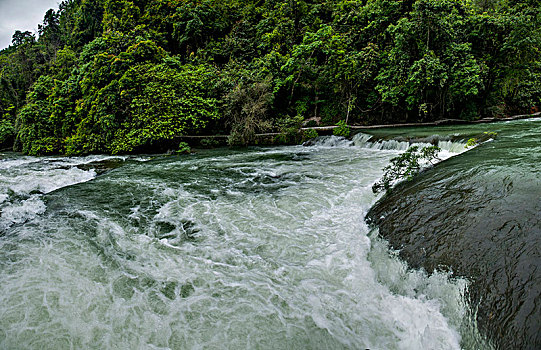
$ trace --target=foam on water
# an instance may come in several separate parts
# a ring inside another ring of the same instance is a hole
[[[22,200],[5,207],[6,208],[2,208],[2,214],[0,222],[0,232],[6,229],[13,224],[18,224],[26,222],[28,220],[35,218],[36,216],[44,213],[46,208],[45,203],[40,199],[38,195],[33,195],[26,199]]]
[[[391,150],[404,151],[412,146],[427,147],[425,146],[437,145],[441,150],[440,155],[446,157],[464,152],[466,149],[466,143],[462,141],[453,141],[446,139],[442,139],[442,137],[435,135],[425,139],[431,142],[422,142],[414,140],[412,141],[404,141],[391,139],[389,140],[380,140],[374,139],[374,136],[363,133],[358,133],[353,136],[352,142],[353,142],[355,146],[379,150]]]
[[[334,139],[332,145],[285,147],[182,157],[128,166],[84,184],[45,195],[52,209],[27,224],[14,227],[0,242],[0,348],[36,348],[243,349],[459,349],[468,345],[461,343],[467,307],[464,302],[466,282],[441,273],[427,274],[422,271],[410,271],[364,223],[363,217],[375,200],[370,187],[381,174],[381,169],[398,151],[381,151],[359,147]]]
[[[20,224],[32,219],[45,212],[45,204],[41,198],[45,194],[61,188],[88,181],[96,177],[95,169],[82,170],[77,166],[113,159],[120,159],[124,160],[128,157],[97,156],[77,157],[40,157],[22,156],[14,154],[1,155],[0,162],[0,234],[14,224]]]
[[[338,147],[351,146],[355,144],[355,140],[349,140],[341,136],[337,136],[333,135],[334,136],[325,136],[319,137],[314,140],[313,145],[319,147],[319,148],[326,147]]]

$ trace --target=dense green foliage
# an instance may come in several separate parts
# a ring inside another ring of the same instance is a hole
[[[32,33],[17,31],[13,37],[13,45],[0,52],[0,143],[31,154],[61,153],[78,154],[97,152],[124,153],[168,145],[183,134],[228,134],[230,144],[252,143],[256,133],[271,131],[282,132],[284,141],[299,138],[298,128],[305,119],[317,120],[326,126],[337,123],[358,124],[428,121],[444,118],[473,119],[528,111],[541,103],[541,12],[537,1],[475,0],[319,0],[64,0],[57,11],[48,10],[40,27],[38,40]]]
[[[346,125],[345,121],[342,120],[337,123],[337,127],[334,129],[333,130],[333,134],[337,136],[349,137],[351,132],[350,128]]]
[[[419,173],[423,165],[431,164],[438,159],[438,152],[442,150],[436,146],[427,146],[420,149],[418,146],[411,146],[403,153],[391,159],[391,163],[383,169],[384,173],[381,179],[372,186],[372,190],[374,194],[384,191],[388,192],[396,182],[404,180],[410,180]]]

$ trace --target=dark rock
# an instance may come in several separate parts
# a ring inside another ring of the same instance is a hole
[[[499,349],[541,349],[541,223],[541,184],[533,163],[514,163],[508,159],[495,159],[496,153],[487,148],[482,151],[476,149],[442,163],[420,175],[412,181],[399,185],[377,203],[368,213],[366,221],[379,227],[380,233],[412,268],[423,268],[428,271],[451,269],[455,275],[466,277],[471,283],[469,294],[471,305],[478,308],[477,319],[479,328],[495,342]]]

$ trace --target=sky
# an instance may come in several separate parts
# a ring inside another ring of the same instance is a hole
[[[8,47],[11,43],[13,33],[17,30],[23,31],[31,31],[37,35],[38,24],[42,23],[46,11],[52,8],[56,10],[61,0],[0,0],[0,50]]]

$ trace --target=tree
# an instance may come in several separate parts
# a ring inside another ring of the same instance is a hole
[[[16,30],[12,37],[12,44],[17,47],[21,45],[29,43],[33,43],[35,40],[35,36],[29,31],[22,32],[18,30]]]
[[[130,68],[119,81],[120,96],[123,103],[126,107],[126,117],[115,132],[110,148],[113,153],[123,153],[132,151],[138,148],[158,141],[171,140],[188,132],[193,133],[205,128],[208,123],[215,119],[219,118],[217,100],[211,96],[212,82],[215,78],[215,73],[211,66],[203,65],[179,65],[173,61],[167,61],[156,65],[148,64]]]
[[[267,116],[272,102],[273,96],[269,78],[263,80],[249,81],[241,81],[224,97],[225,113],[229,117],[228,121],[230,125],[231,130],[228,143],[232,145],[245,145],[255,142],[255,133],[267,131],[272,125]]]
[[[398,156],[391,159],[391,164],[384,168],[384,173],[381,179],[372,186],[373,193],[376,194],[384,190],[388,192],[395,183],[402,180],[410,180],[419,173],[422,167],[427,164],[434,164],[433,162],[438,159],[438,152],[442,150],[436,146],[426,146],[419,150],[419,146],[411,146],[405,152]]]
[[[46,13],[44,17],[43,24],[38,24],[39,40],[44,43],[47,48],[48,53],[51,60],[54,60],[57,51],[62,45],[60,27],[60,12],[56,12],[52,9],[49,9]]]
[[[58,11],[48,10],[39,29],[38,41],[30,32],[15,31],[12,46],[0,52],[0,128],[8,136],[15,127],[17,148],[30,153],[63,152],[73,153],[108,152],[133,152],[183,133],[230,133],[237,143],[253,142],[255,133],[269,130],[294,134],[306,118],[326,126],[338,122],[362,124],[436,120],[442,118],[472,119],[525,112],[541,104],[541,19],[536,1],[470,0],[377,0],[363,1],[341,0],[325,1],[303,0],[63,0]],[[35,95],[36,90],[47,91],[44,95]]]

